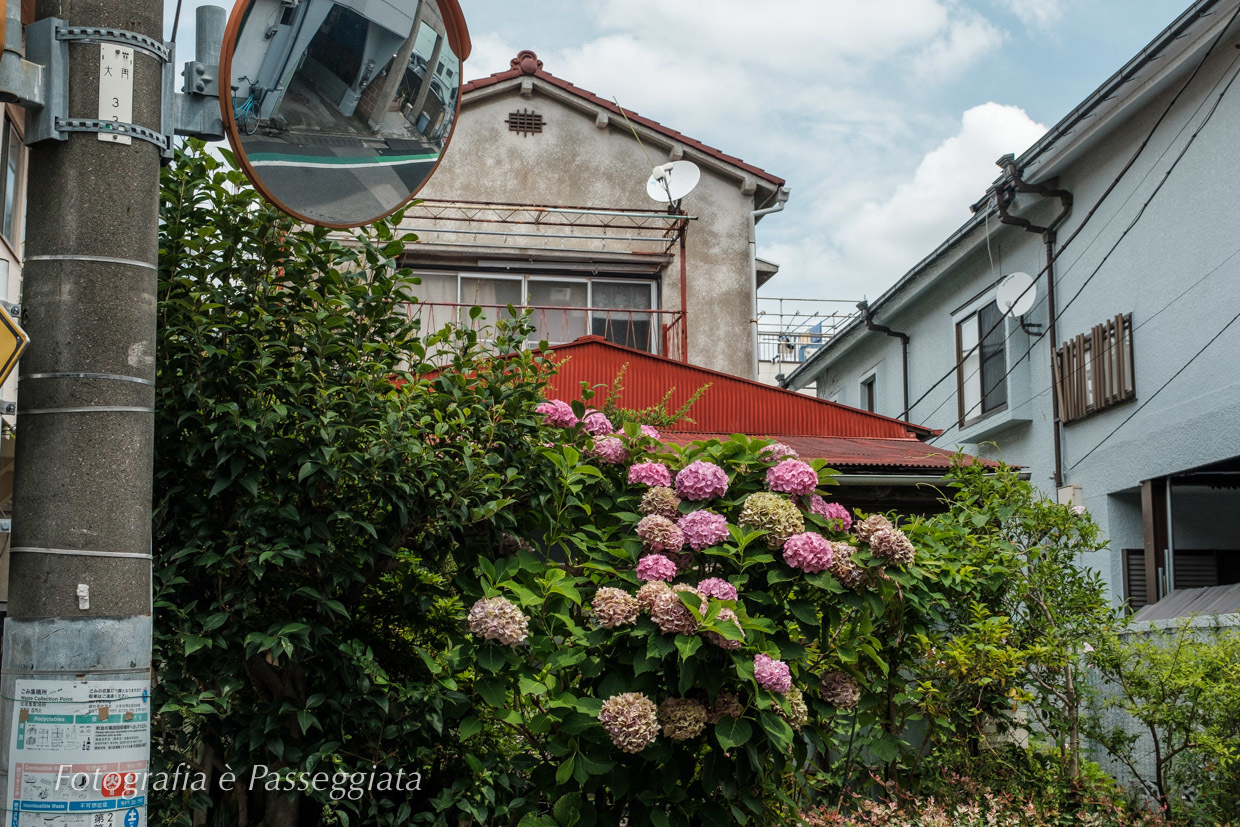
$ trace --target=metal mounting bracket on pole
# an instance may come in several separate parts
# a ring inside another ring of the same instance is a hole
[[[172,63],[172,49],[170,45],[137,33],[124,30],[99,27],[73,27],[59,24],[56,28],[56,39],[62,41],[103,42],[115,43],[143,50],[165,64]]]
[[[219,112],[218,58],[226,13],[221,7],[204,6],[197,9],[199,35],[197,42],[198,60],[187,62],[181,74],[185,77],[184,95],[175,92],[175,46],[131,31],[100,27],[69,26],[65,20],[49,17],[25,27],[25,47],[29,60],[20,56],[21,26],[8,25],[5,39],[16,37],[13,50],[7,47],[0,68],[0,99],[7,97],[26,107],[25,144],[48,140],[67,140],[70,132],[118,133],[156,144],[165,160],[172,157],[173,135],[185,135],[220,141],[224,136],[224,125]],[[138,50],[159,61],[162,68],[162,116],[158,129],[127,123],[86,118],[69,118],[68,108],[69,47],[69,43],[113,43]]]
[[[153,143],[160,147],[163,152],[171,149],[171,137],[156,131],[131,123],[108,121],[93,119],[66,119],[56,118],[56,131],[65,133],[74,132],[117,133],[130,136]]]

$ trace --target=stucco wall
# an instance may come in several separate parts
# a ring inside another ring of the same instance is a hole
[[[1234,49],[1213,56],[1158,130],[1143,154],[1057,262],[1058,339],[1073,337],[1118,314],[1132,313],[1137,399],[1063,427],[1063,482],[1081,486],[1085,504],[1106,533],[1113,515],[1118,519],[1111,549],[1090,560],[1120,592],[1120,548],[1142,545],[1131,518],[1131,492],[1141,482],[1240,454],[1240,323],[1209,343],[1240,311],[1235,287],[1240,281],[1240,212],[1233,207],[1240,157],[1240,93],[1230,92],[1130,233],[1110,252],[1188,141],[1224,82]],[[1011,320],[1005,322],[1009,408],[961,431],[957,422],[954,313],[992,288],[998,275],[1020,270],[1036,275],[1046,263],[1042,237],[990,221],[990,249],[1001,253],[994,270],[986,251],[986,228],[981,226],[876,311],[877,321],[911,335],[911,386],[911,421],[946,431],[935,443],[1026,466],[1033,482],[1054,496],[1052,350],[1049,338],[1029,336]],[[1133,116],[1114,121],[1108,132],[1058,172],[1058,184],[1075,195],[1075,207],[1059,231],[1059,240],[1069,239],[1148,133],[1184,79],[1174,78]],[[899,341],[856,330],[838,338],[829,353],[798,379],[808,386],[827,370],[828,386],[841,388],[840,401],[852,403],[856,387],[881,353],[879,413],[898,416]],[[1046,223],[1054,214],[1059,202],[1022,195],[1030,220]],[[1031,323],[1047,325],[1046,280],[1039,279],[1037,305],[1024,317]],[[1107,500],[1121,491],[1130,499]]]
[[[626,208],[650,213],[666,208],[648,198],[644,187],[652,165],[621,119],[612,117],[606,126],[598,126],[597,111],[583,110],[581,104],[563,100],[565,93],[535,83],[530,97],[521,96],[519,81],[494,94],[484,89],[465,98],[457,127],[440,167],[421,194],[424,198],[588,207]],[[687,238],[689,357],[692,363],[740,376],[753,377],[750,338],[751,298],[747,238],[747,214],[754,209],[754,197],[742,195],[740,175],[724,175],[704,163],[701,183],[683,202],[683,209],[699,219],[690,223]],[[661,277],[660,308],[680,310],[679,261],[674,259]],[[505,121],[513,111],[530,109],[544,116],[543,133],[525,136],[510,131]],[[642,139],[655,164],[667,162],[672,144]],[[683,157],[701,162],[690,149]]]

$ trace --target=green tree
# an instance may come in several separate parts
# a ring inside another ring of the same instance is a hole
[[[546,373],[538,355],[519,350],[512,359],[494,361],[471,330],[422,331],[404,308],[418,287],[398,260],[410,238],[396,233],[398,217],[350,235],[296,225],[259,200],[230,161],[214,158],[193,141],[165,171],[161,230],[155,527],[158,689],[157,770],[184,762],[208,779],[204,789],[154,794],[153,822],[188,824],[196,810],[212,824],[404,824],[452,779],[477,775],[458,746],[454,722],[466,714],[467,699],[445,631],[458,629],[462,610],[448,585],[458,548],[499,544],[513,504],[539,472],[532,465],[541,425],[532,412]],[[341,793],[357,783],[352,773],[393,773],[403,770],[405,789],[356,797]],[[526,330],[501,331],[500,347],[521,342]],[[509,783],[505,770],[481,768],[499,787]],[[428,348],[448,360],[441,374],[427,360]],[[227,792],[218,783],[226,772],[239,777]],[[415,790],[408,775],[415,770],[429,777]],[[319,771],[338,781],[306,786]]]

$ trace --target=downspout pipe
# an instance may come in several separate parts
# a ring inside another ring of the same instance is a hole
[[[776,193],[776,202],[773,206],[751,211],[748,216],[748,250],[750,273],[751,299],[751,321],[752,378],[757,381],[759,374],[758,294],[756,243],[756,224],[758,219],[766,215],[782,211],[790,196],[790,187],[780,186]]]
[[[1057,313],[1055,287],[1055,246],[1057,242],[1057,229],[1072,211],[1073,195],[1067,190],[1025,182],[1012,154],[1001,156],[996,163],[1004,171],[1004,180],[996,190],[996,204],[1002,223],[1017,226],[1028,232],[1041,234],[1045,246],[1047,286],[1048,332],[1052,360],[1059,341],[1057,334]],[[1061,208],[1057,216],[1045,227],[1036,225],[1026,219],[1011,214],[1010,209],[1017,193],[1027,193],[1060,200]],[[1056,399],[1056,418],[1053,424],[1054,466],[1054,477],[1056,488],[1062,487],[1064,480],[1062,454],[1062,442],[1061,423],[1058,410],[1060,401]]]
[[[862,313],[867,330],[882,333],[888,336],[901,339],[902,348],[903,403],[903,410],[899,419],[908,421],[910,400],[909,383],[909,344],[910,338],[908,334],[892,330],[890,327],[878,324],[874,321],[872,312],[867,301],[863,300],[857,304],[857,308]]]

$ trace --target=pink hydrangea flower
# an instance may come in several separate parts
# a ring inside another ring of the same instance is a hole
[[[578,418],[573,412],[571,405],[561,400],[551,400],[537,405],[535,411],[544,416],[544,421],[546,425],[568,428],[578,424]]]
[[[815,494],[810,497],[810,511],[829,520],[834,520],[833,528],[838,531],[847,531],[851,528],[853,521],[852,516],[848,509],[838,503],[832,502],[828,503],[820,496]]]
[[[648,549],[657,552],[667,551],[678,552],[684,547],[684,538],[682,533],[675,523],[665,517],[656,514],[652,514],[642,518],[636,525],[636,532]]]
[[[670,582],[677,574],[676,564],[662,554],[648,554],[639,561],[636,568],[637,577],[644,581],[656,580],[666,582]]]
[[[687,543],[695,550],[701,550],[721,542],[729,537],[727,520],[723,516],[707,510],[697,510],[680,517],[678,525]]]
[[[809,465],[799,460],[793,459],[785,459],[767,471],[766,480],[768,488],[772,491],[795,495],[812,495],[818,484],[818,473]]]
[[[628,450],[619,438],[607,436],[609,437],[595,437],[593,453],[601,462],[608,464],[624,464],[629,458]]]
[[[642,436],[651,438],[655,440],[660,440],[661,438],[660,432],[653,426],[643,424],[639,426]],[[615,435],[621,436],[625,435],[623,428],[619,428],[614,431]]]
[[[692,462],[676,475],[675,486],[681,497],[688,500],[701,501],[721,496],[727,491],[729,481],[726,472],[716,464],[700,460]]]
[[[672,483],[671,473],[662,462],[639,462],[630,467],[628,474],[628,484],[643,484],[648,486],[671,487]]]
[[[755,678],[761,687],[777,693],[786,693],[791,687],[791,678],[789,666],[782,661],[773,659],[764,654],[757,654],[754,659],[754,670]]]
[[[735,585],[720,578],[713,577],[702,580],[697,586],[697,590],[706,597],[713,597],[718,599],[734,601],[738,599],[738,591]]]
[[[596,436],[610,435],[614,430],[612,424],[605,414],[599,411],[589,411],[582,421],[582,425],[585,431],[590,434]]]
[[[799,454],[792,448],[786,444],[777,442],[764,447],[759,452],[759,456],[763,459],[769,461],[778,461],[786,458],[799,459]]]
[[[831,543],[817,533],[805,532],[791,537],[785,542],[783,555],[786,563],[794,568],[798,568],[808,573],[817,573],[829,569],[834,559],[834,551]]]

